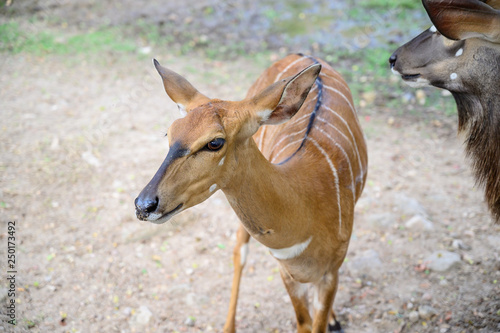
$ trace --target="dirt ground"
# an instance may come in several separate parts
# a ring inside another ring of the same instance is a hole
[[[169,149],[164,133],[178,115],[177,107],[168,98],[150,60],[139,57],[101,54],[97,60],[83,55],[70,57],[0,54],[0,212],[1,230],[0,332],[220,332],[223,327],[229,300],[232,271],[232,250],[239,221],[220,191],[203,203],[182,213],[171,222],[160,226],[135,219],[133,201],[160,165]],[[334,306],[346,333],[392,332],[500,332],[500,226],[493,224],[485,206],[481,189],[475,188],[456,128],[456,118],[443,116],[433,122],[425,117],[408,117],[381,105],[367,102],[357,109],[368,141],[369,169],[367,185],[357,206],[354,231],[347,259],[341,270],[339,290]],[[237,318],[237,332],[295,332],[293,309],[279,275],[277,263],[259,243],[251,241],[250,252],[241,287]],[[242,98],[250,85],[264,69],[263,64],[248,58],[225,61],[214,61],[193,57],[178,58],[163,50],[153,50],[150,55],[185,76],[208,96],[236,100]],[[16,222],[16,308],[17,326],[8,325],[4,305],[8,301],[7,266],[7,220]],[[450,269],[442,272],[432,269],[429,256],[437,251],[457,253],[461,259]],[[421,221],[413,225],[407,223],[415,216]]]
[[[6,220],[15,220],[18,249],[17,302],[18,332],[198,332],[220,331],[224,323],[232,273],[231,257],[238,221],[220,192],[204,203],[179,215],[173,222],[160,226],[135,220],[133,200],[157,169],[168,149],[164,134],[169,124],[179,115],[164,91],[150,61],[106,59],[107,65],[90,65],[84,60],[20,55],[5,57],[2,68],[0,101],[2,105],[1,160],[2,240],[6,238]],[[347,332],[494,332],[499,330],[500,227],[493,225],[482,200],[482,192],[474,187],[452,120],[435,128],[421,122],[389,121],[384,113],[366,118],[360,109],[361,122],[368,138],[370,162],[369,180],[357,208],[354,233],[347,260],[341,273],[340,289],[334,305]],[[279,276],[277,264],[259,244],[251,241],[251,254],[245,272],[238,310],[237,325],[240,332],[293,332],[295,327],[293,310]],[[160,61],[185,74],[193,63],[200,65],[200,71],[186,76],[210,96],[232,99],[241,98],[260,69],[249,60],[228,63],[166,58],[162,55]],[[415,199],[433,224],[433,231],[414,230],[404,226],[408,219],[401,197]],[[433,251],[449,250],[462,256],[461,264],[446,272],[425,271],[425,260]],[[410,312],[425,305],[431,306],[436,312],[429,320],[408,321]],[[221,80],[208,80],[202,73],[215,67],[222,78],[236,84],[219,85]],[[463,244],[453,247],[453,240],[460,240]],[[3,321],[4,331],[13,329]]]

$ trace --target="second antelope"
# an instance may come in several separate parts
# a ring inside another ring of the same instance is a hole
[[[500,0],[422,0],[425,8],[434,25],[397,50],[389,59],[392,70],[411,86],[430,85],[449,90],[453,95],[457,105],[459,121],[458,129],[466,133],[466,151],[472,159],[475,178],[480,185],[484,185],[486,201],[495,221],[500,223]]]
[[[211,99],[200,93],[183,77],[163,67],[155,59],[155,66],[163,80],[166,92],[186,115],[173,123],[168,131],[170,149],[160,168],[135,201],[136,212],[138,219],[162,224],[173,216],[207,199],[217,190],[222,190],[241,222],[237,234],[237,243],[234,249],[234,273],[230,304],[224,332],[235,332],[235,317],[240,280],[248,252],[248,243],[251,236],[268,248],[271,255],[279,262],[281,275],[295,310],[298,332],[338,332],[342,330],[332,308],[338,284],[338,271],[345,258],[353,226],[354,207],[363,190],[367,174],[367,152],[364,137],[354,108],[350,90],[341,76],[323,61],[299,54],[286,57],[269,67],[250,89],[245,99],[237,102]],[[314,317],[309,312],[307,290],[310,284],[314,289]]]

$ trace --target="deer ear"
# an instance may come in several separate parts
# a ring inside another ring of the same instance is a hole
[[[163,81],[165,90],[168,95],[178,106],[181,113],[185,113],[197,106],[207,102],[211,99],[202,94],[183,77],[180,75],[160,65],[158,61],[154,58],[154,64]]]
[[[252,99],[260,125],[279,124],[285,122],[295,115],[302,105],[320,72],[321,68],[321,64],[314,64],[303,70],[295,76],[283,79],[271,85]]]
[[[439,32],[448,38],[456,40],[461,40],[471,38],[481,38],[494,43],[500,43],[500,10],[497,10],[485,3],[478,0],[423,0],[423,4],[431,20]],[[491,2],[496,4],[496,1]]]

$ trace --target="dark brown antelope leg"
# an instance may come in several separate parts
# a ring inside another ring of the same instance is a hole
[[[248,251],[248,244],[250,237],[248,233],[240,223],[239,228],[237,232],[237,242],[235,248],[234,246],[233,255],[234,271],[229,309],[225,325],[223,331],[225,333],[235,333],[235,320],[239,287],[243,268],[246,262]]]
[[[314,306],[315,313],[312,333],[322,333],[329,332],[330,326],[327,329],[329,316],[331,315],[333,302],[336,294],[338,283],[338,271],[336,270],[333,272],[327,273],[320,282],[315,285]]]
[[[310,333],[312,328],[312,320],[309,311],[308,307],[307,288],[307,284],[303,284],[295,281],[285,272],[281,268],[280,270],[281,276],[289,295],[293,305],[296,314],[297,324],[297,333]]]

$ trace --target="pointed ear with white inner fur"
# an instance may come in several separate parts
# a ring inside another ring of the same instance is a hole
[[[271,85],[253,98],[252,101],[255,107],[254,110],[260,125],[280,124],[288,120],[296,114],[301,107],[321,70],[321,64],[313,64],[300,72],[295,76],[283,79]]]
[[[166,92],[169,96],[178,106],[180,111],[183,116],[192,109],[209,101],[210,99],[201,93],[182,76],[160,65],[158,61],[154,59],[154,64],[163,81],[164,87]]]

